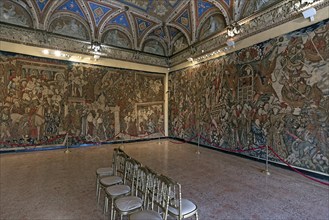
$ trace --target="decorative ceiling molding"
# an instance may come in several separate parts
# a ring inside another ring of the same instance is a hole
[[[1,23],[0,24],[0,41],[9,42],[37,47],[47,48],[57,50],[85,55],[91,55],[89,51],[90,46],[90,42],[77,40],[75,39],[62,36],[37,30],[33,30]],[[137,52],[132,50],[128,50],[120,49],[104,45],[102,48],[102,57],[145,64],[158,66],[163,67],[168,67],[168,59],[164,57],[156,56],[148,54],[141,52]]]
[[[318,10],[329,6],[329,0],[315,0],[314,4],[301,6],[297,11],[294,4],[300,0],[285,0],[279,4],[267,9],[267,10],[242,20],[240,24],[242,32],[237,36],[232,39],[236,42],[240,41],[246,38],[262,32],[280,25],[302,16],[301,11],[305,10],[305,8],[314,7]],[[190,57],[198,57],[216,50],[220,49],[225,49],[227,40],[228,40],[226,31],[223,31],[210,38],[196,44],[193,47],[194,54],[191,54],[191,48],[183,51],[170,57],[170,65],[174,66],[184,62]]]
[[[295,19],[302,17],[302,11],[313,6],[317,10],[328,7],[329,0],[312,0],[310,4],[301,4],[302,0],[274,0],[276,4],[268,4],[261,0],[253,0],[252,2],[236,0],[165,0],[161,1],[155,0],[61,0],[56,1],[48,0],[0,0],[0,7],[4,8],[4,13],[0,14],[1,40],[10,42],[21,43],[37,47],[60,49],[66,51],[85,54],[89,52],[88,48],[92,41],[102,42],[104,36],[111,30],[121,31],[127,37],[131,43],[130,49],[123,49],[119,46],[102,45],[106,57],[122,60],[129,60],[133,62],[150,64],[162,66],[174,66],[185,62],[188,57],[199,57],[206,53],[226,47],[227,37],[227,32],[221,28],[199,39],[200,33],[205,24],[211,23],[209,18],[221,12],[227,25],[234,23],[238,25],[242,32],[232,38],[236,43],[252,36],[276,27]],[[141,52],[147,40],[159,41],[166,52],[164,57]],[[183,47],[179,46],[182,42],[186,37]],[[251,15],[245,14],[246,10],[251,12]],[[246,7],[252,7],[247,10]]]

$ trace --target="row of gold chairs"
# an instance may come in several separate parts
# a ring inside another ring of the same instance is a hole
[[[132,158],[119,148],[115,148],[113,154],[112,167],[100,168],[96,170],[96,190],[97,202],[99,203],[101,192],[105,192],[104,201],[104,214],[110,210],[109,216],[111,220],[118,217],[129,216],[129,220],[158,220],[167,219],[169,215],[179,220],[193,216],[198,220],[197,206],[189,200],[181,198],[181,185],[177,182],[168,177],[158,173],[149,168]],[[111,202],[109,208],[109,200]]]

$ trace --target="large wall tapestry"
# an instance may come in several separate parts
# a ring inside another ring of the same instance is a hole
[[[0,150],[11,148],[24,147],[40,145],[51,145],[63,143],[72,144],[91,142],[105,142],[113,140],[127,140],[139,138],[159,137],[162,133],[164,125],[163,113],[164,109],[164,75],[120,69],[116,69],[82,64],[50,60],[0,52],[0,145]]]
[[[271,150],[269,156],[271,161],[280,162],[280,159],[298,167],[325,173],[329,172],[329,70],[328,66],[329,56],[329,20],[312,26],[241,50],[220,58],[206,62],[190,68],[170,73],[169,126],[171,136],[197,142],[199,137],[201,144],[240,153],[257,158],[265,158],[266,154],[264,146],[270,146]]]

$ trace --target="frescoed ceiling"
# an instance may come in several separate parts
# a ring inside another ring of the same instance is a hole
[[[282,4],[282,0],[55,0],[0,0],[0,23],[13,25],[34,30],[40,30],[45,39],[49,35],[53,34],[90,43],[95,42],[125,51],[130,51],[168,58],[175,56],[181,52],[215,36],[226,33],[227,27],[249,18],[278,4]],[[283,0],[287,2],[291,1],[295,2],[301,0]]]

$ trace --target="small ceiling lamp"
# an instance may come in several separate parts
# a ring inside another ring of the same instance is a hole
[[[54,54],[56,57],[60,57],[62,55],[61,51],[57,50],[55,52],[54,50]]]
[[[241,28],[239,24],[235,22],[236,23],[233,23],[227,27],[227,33],[228,37],[233,37],[241,32]]]
[[[100,43],[95,41],[96,42],[92,42],[91,45],[91,49],[94,50],[92,51],[96,53],[101,51],[101,44]]]

